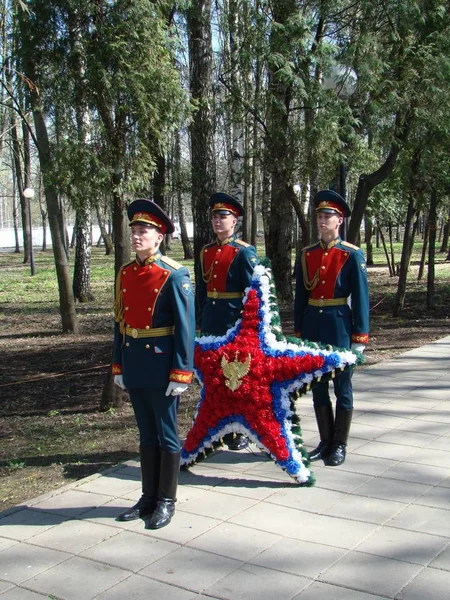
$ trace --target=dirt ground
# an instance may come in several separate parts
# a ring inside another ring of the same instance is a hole
[[[78,336],[60,334],[60,316],[56,311],[29,315],[25,320],[19,307],[8,305],[3,310],[6,316],[0,330],[0,431],[2,442],[0,453],[0,511],[137,455],[137,433],[130,405],[126,403],[120,410],[98,411],[100,398],[112,351],[112,313],[100,313],[91,306],[79,306],[81,332]],[[423,286],[411,284],[402,317],[393,319],[392,310],[397,278],[390,278],[385,267],[369,268],[369,281],[371,292],[371,340],[366,352],[367,366],[450,334],[447,286],[436,291],[436,310],[427,311]],[[181,437],[187,433],[199,395],[197,383],[182,398],[179,418]],[[279,307],[284,331],[288,335],[293,333],[292,304]],[[441,267],[448,269],[448,262]]]

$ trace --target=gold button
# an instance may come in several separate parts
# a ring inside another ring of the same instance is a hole
[[[125,287],[123,290],[124,293],[127,291]]]
[[[320,268],[324,269],[327,267],[323,266]]]
[[[307,252],[307,256],[310,256],[310,252]]]
[[[159,290],[158,289],[154,289],[154,291],[156,294]]]
[[[124,275],[128,272],[125,270],[124,270],[122,271],[122,275]]]
[[[147,310],[150,312],[152,310],[151,306],[150,308],[149,306]]]
[[[136,265],[134,268],[134,271],[138,270],[137,269]]]
[[[152,269],[152,265],[149,265],[149,269]]]
[[[125,307],[125,311],[126,309],[128,312],[129,308],[130,307]]]
[[[164,275],[167,275],[167,271],[164,271]]]
[[[323,313],[323,310],[321,309],[320,308],[319,313]]]
[[[221,251],[220,247],[217,251],[218,252],[220,253]]]
[[[148,344],[146,344],[145,348],[148,349],[150,348],[150,345]]]
[[[215,262],[216,266],[218,263],[217,259]]]
[[[216,304],[214,300],[212,303],[214,306]]]
[[[207,253],[208,251],[208,249],[204,249],[206,250],[203,252]]]
[[[129,343],[127,341],[126,346],[129,347]]]
[[[324,281],[323,279],[322,284],[325,284],[325,280]]]
[[[324,256],[328,256],[328,252],[326,252],[325,251]]]
[[[214,278],[217,278],[217,274],[214,274]]]
[[[144,329],[149,330],[150,328],[150,326],[148,325],[144,327],[146,328]]]
[[[323,295],[319,298],[323,299],[325,297]]]

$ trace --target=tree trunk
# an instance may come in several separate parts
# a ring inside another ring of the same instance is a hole
[[[391,262],[387,246],[385,240],[384,235],[380,226],[378,226],[379,233],[383,247],[386,259],[390,277],[393,277],[395,274],[393,266]]]
[[[29,264],[31,260],[31,238],[29,205],[28,200],[24,197],[23,192],[25,188],[25,179],[22,167],[23,154],[22,154],[19,141],[17,129],[17,123],[14,114],[11,112],[11,135],[13,152],[15,175],[20,202],[23,238],[24,256],[23,264]]]
[[[91,218],[90,209],[86,205],[77,209],[76,222],[76,241],[73,284],[73,291],[75,299],[82,303],[86,302],[93,301],[94,297],[91,288],[90,268],[91,252]]]
[[[432,188],[430,198],[430,204],[428,221],[429,235],[428,265],[427,282],[427,309],[431,310],[435,310],[435,250],[437,226],[437,192],[436,188]]]
[[[192,207],[194,226],[194,256],[195,264],[199,265],[199,258],[202,247],[211,240],[211,231],[208,204],[208,199],[216,190],[216,169],[214,139],[214,120],[212,112],[213,97],[212,82],[212,47],[211,24],[211,0],[193,0],[187,11],[187,16],[189,44],[190,88],[192,99],[197,107],[190,125],[191,160]],[[195,277],[197,283],[201,274],[197,267]]]
[[[179,130],[177,129],[175,136],[174,163],[174,171],[172,179],[174,183],[174,190],[176,195],[177,201],[179,223],[181,240],[182,242],[184,254],[184,259],[189,260],[193,259],[194,256],[192,246],[188,236],[185,207],[183,201],[181,179],[181,146]]]
[[[278,296],[281,301],[291,301],[293,297],[291,270],[293,215],[292,207],[295,200],[295,194],[293,190],[293,167],[292,146],[289,141],[290,123],[290,111],[293,95],[292,83],[283,78],[278,67],[269,66],[269,105],[267,145],[271,177],[270,235],[267,243],[268,255],[271,260],[275,284]],[[298,10],[296,0],[276,0],[272,5],[273,22],[270,37],[270,51],[288,61],[292,59],[292,49],[285,33],[285,28]]]
[[[415,231],[413,227],[413,221],[415,213],[414,199],[412,194],[410,193],[409,198],[404,237],[403,241],[398,283],[394,307],[393,316],[398,317],[403,309],[406,294],[407,278],[414,241],[414,235]]]
[[[373,233],[373,222],[372,217],[366,214],[365,221],[365,232],[366,254],[366,259],[367,265],[371,266],[374,264],[373,255],[373,245],[372,241]]]
[[[400,150],[401,150],[409,135],[413,120],[412,112],[408,112],[404,118],[399,112],[396,117],[391,148],[386,159],[377,171],[367,175],[363,174],[359,178],[355,200],[352,212],[351,220],[348,229],[347,236],[348,242],[355,243],[358,238],[361,224],[368,200],[370,192],[378,185],[387,179],[392,172],[396,164]]]
[[[101,239],[103,239],[105,244],[105,254],[109,256],[112,252],[113,248],[111,237],[106,229],[104,221],[100,212],[99,205],[97,201],[96,206],[96,212],[98,225],[101,233]]]
[[[443,230],[442,240],[440,249],[440,253],[442,253],[446,252],[449,248],[449,244],[450,224],[450,213],[447,217]]]
[[[428,223],[422,225],[423,229],[423,243],[422,250],[417,279],[418,281],[422,280],[425,268],[429,236],[429,232]]]

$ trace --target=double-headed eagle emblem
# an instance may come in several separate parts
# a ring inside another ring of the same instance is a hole
[[[236,352],[236,359],[232,362],[228,362],[226,355],[222,356],[221,363],[222,372],[225,378],[225,384],[229,389],[233,391],[237,390],[242,383],[242,378],[250,371],[251,356],[249,352],[247,359],[243,362],[238,361],[239,352]]]

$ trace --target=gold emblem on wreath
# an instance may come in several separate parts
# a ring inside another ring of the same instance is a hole
[[[235,391],[239,388],[242,383],[242,378],[250,371],[251,356],[249,353],[245,362],[238,361],[239,352],[237,352],[235,360],[232,362],[228,362],[225,356],[222,357],[221,362],[222,371],[225,378],[225,384],[230,390]]]

